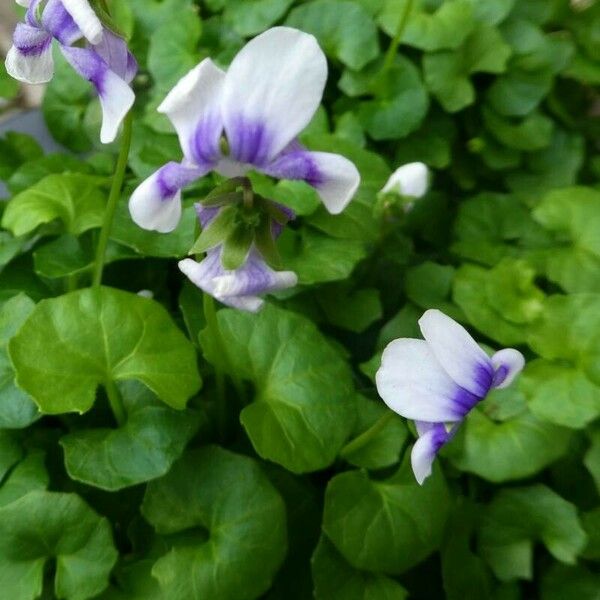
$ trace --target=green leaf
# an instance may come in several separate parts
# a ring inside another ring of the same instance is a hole
[[[329,323],[347,330],[359,333],[364,331],[383,316],[383,310],[379,290],[372,288],[353,290],[346,284],[328,284],[317,291],[317,302],[324,312]]]
[[[12,600],[33,600],[42,594],[44,567],[48,560],[56,559],[56,571],[54,577],[54,589],[57,597],[69,600],[86,600],[99,594],[108,584],[108,577],[117,557],[109,521],[99,516],[77,495],[43,491],[32,491],[9,505],[0,508],[0,587],[5,595]]]
[[[448,299],[450,295],[455,272],[453,267],[427,261],[408,270],[405,276],[405,291],[408,298],[415,304],[425,310],[432,308],[437,308],[453,318],[461,318],[462,314]]]
[[[350,434],[355,418],[354,393],[350,368],[310,321],[296,314],[268,305],[257,316],[232,310],[221,310],[218,314],[219,325],[229,357],[230,367],[237,377],[251,382],[254,387],[254,401],[242,410],[240,419],[257,453],[263,458],[279,463],[292,472],[299,473],[318,470],[330,466]],[[201,343],[207,357],[214,365],[220,360],[206,331],[201,334]]]
[[[575,566],[568,566],[554,563],[548,571],[544,573],[541,584],[541,600],[563,600],[569,598],[580,600],[597,600],[600,587],[600,575],[587,569],[583,566],[579,565]]]
[[[479,531],[479,546],[483,556],[499,579],[505,581],[519,578],[531,579],[533,575],[533,542],[542,542],[555,559],[568,564],[574,564],[578,555],[585,547],[586,537],[579,520],[576,508],[544,485],[535,485],[529,487],[501,490],[487,508],[482,525]]]
[[[591,433],[591,444],[585,455],[584,460],[585,466],[591,475],[595,483],[597,489],[600,494],[600,430],[597,429]]]
[[[373,76],[369,83],[368,90],[375,99],[361,102],[357,115],[362,126],[374,140],[389,140],[403,138],[417,129],[423,121],[429,108],[429,98],[418,69],[412,62],[403,57],[397,57],[392,67]]]
[[[118,207],[111,233],[111,239],[134,250],[138,253],[147,256],[166,258],[184,258],[195,241],[197,218],[195,208],[191,206],[184,208],[180,222],[176,229],[167,234],[144,230],[133,222],[129,213],[126,202],[122,202]]]
[[[106,591],[97,598],[97,600],[168,600],[160,589],[158,580],[151,576],[151,571],[154,561],[151,559],[146,559],[136,562],[118,566],[112,578],[116,580],[115,584],[110,586]]]
[[[466,421],[459,430],[453,442],[445,448],[444,453],[458,469],[473,473],[489,481],[498,482],[510,481],[532,476],[555,461],[566,452],[570,438],[569,430],[540,420],[528,412],[522,412],[502,421],[496,421],[485,413],[489,410],[493,410],[493,405],[497,400],[499,405],[512,397],[520,395],[514,388],[504,391],[500,390],[492,392],[486,400],[470,413]]]
[[[20,89],[20,85],[18,81],[14,79],[7,73],[5,69],[0,69],[0,99],[6,100],[10,100],[14,98],[18,95]]]
[[[289,8],[293,4],[293,0],[230,0],[224,4],[225,10],[223,16],[224,22],[228,24],[240,35],[246,37],[257,35],[270,27],[283,17]]]
[[[50,174],[30,188],[15,196],[9,203],[3,214],[2,225],[16,236],[20,236],[35,230],[38,226],[58,220],[62,222],[63,230],[74,235],[79,235],[85,231],[102,225],[105,208],[105,194],[98,188],[99,178],[78,174]]]
[[[504,259],[490,271],[477,266],[465,264],[456,271],[453,290],[453,299],[464,312],[469,321],[478,329],[491,338],[504,345],[513,345],[525,342],[528,324],[534,321],[543,310],[544,295],[534,284],[535,273],[526,262],[512,259]]]
[[[600,415],[600,387],[591,382],[582,372],[571,366],[539,359],[529,363],[523,374],[521,387],[528,400],[528,405],[533,414],[541,420],[572,428],[584,428]]]
[[[600,292],[600,239],[597,233],[600,227],[600,192],[591,188],[573,187],[554,191],[548,194],[533,211],[534,219],[548,230],[553,232],[558,242],[545,253],[545,268],[548,279],[562,286],[567,292]]]
[[[473,13],[476,20],[491,25],[496,25],[502,22],[511,12],[517,0],[486,0],[484,3],[479,0],[469,0],[470,3],[473,9]]]
[[[499,114],[506,116],[525,116],[535,110],[551,89],[553,81],[553,74],[549,71],[540,71],[530,72],[512,68],[508,73],[500,77],[492,84],[487,93],[487,98],[492,108]]]
[[[401,42],[428,52],[447,48],[458,48],[476,25],[470,0],[457,0],[450,2],[428,2],[428,0],[387,0],[382,11],[379,16],[378,23],[391,38],[395,35],[400,21],[407,9],[407,4],[411,2],[410,10],[407,23],[401,38]]]
[[[110,288],[83,290],[40,302],[9,345],[9,352],[16,371],[18,385],[31,395],[42,411],[48,413],[85,412],[93,406],[97,386],[107,381],[136,379],[148,387],[164,402],[175,408],[182,409],[191,395],[197,391],[200,385],[194,348],[174,324],[162,306],[151,300]]]
[[[44,152],[39,143],[33,138],[26,134],[10,131],[0,139],[0,180],[7,181],[20,166],[37,159],[43,156]]]
[[[16,435],[12,432],[8,430],[4,430],[0,429],[0,482],[9,471],[23,456],[23,449]]]
[[[109,491],[113,491],[155,479],[167,473],[173,464],[180,456],[199,425],[199,415],[193,411],[179,412],[164,406],[155,396],[139,383],[131,381],[121,384],[120,388],[127,419],[124,425],[116,429],[99,428],[77,431],[62,437],[60,441],[65,453],[65,465],[71,478]]]
[[[22,293],[10,299],[0,307],[0,429],[17,429],[26,427],[36,420],[39,415],[37,408],[29,396],[19,389],[14,383],[15,373],[8,356],[7,347],[8,342],[16,333],[34,309],[35,303]]]
[[[547,147],[551,141],[554,125],[553,121],[541,113],[534,112],[519,122],[512,121],[500,116],[489,109],[484,108],[483,115],[486,127],[499,142],[510,148],[525,151],[534,151]]]
[[[369,469],[378,469],[388,467],[398,463],[401,456],[401,451],[408,439],[408,431],[402,419],[398,416],[390,414],[390,410],[381,403],[370,400],[360,394],[356,395],[357,410],[357,417],[354,429],[350,438],[355,439],[377,424],[383,416],[389,415],[389,420],[368,443],[355,450],[342,453],[343,458],[351,464],[357,467]]]
[[[286,22],[287,25],[312,34],[317,38],[321,46],[329,57],[338,59],[345,65],[355,70],[359,70],[379,55],[379,45],[376,27],[369,13],[359,4],[345,0],[317,0],[300,6],[292,10]]]
[[[535,352],[547,360],[556,360],[563,359],[572,365],[577,365],[595,384],[600,385],[600,337],[598,333],[600,326],[600,294],[574,294],[567,296],[557,295],[548,297],[544,304],[544,309],[539,318],[528,330],[528,343]]]
[[[406,458],[398,471],[387,479],[371,480],[364,471],[354,471],[336,475],[327,485],[323,522],[324,531],[345,559],[355,568],[389,574],[399,574],[419,563],[439,548],[449,509],[449,497],[445,482],[438,468],[434,468],[434,474],[421,487],[416,483],[409,462]]]
[[[287,271],[291,270],[297,273],[300,284],[308,285],[312,284],[347,279],[355,267],[366,256],[367,252],[365,245],[351,239],[334,239],[310,227],[305,227],[298,231],[287,228],[278,241],[278,248]]]
[[[207,531],[209,538],[175,542],[170,551],[156,561],[151,574],[158,579],[165,596],[172,600],[189,600],[193,598],[250,600],[258,597],[269,588],[273,577],[284,558],[286,549],[286,533],[285,510],[283,501],[254,460],[229,452],[213,445],[186,454],[165,477],[148,485],[142,506],[142,513],[160,535],[181,533],[200,528]]]
[[[14,467],[0,488],[0,508],[9,504],[24,496],[28,493],[35,490],[43,490],[47,488],[49,482],[49,478],[45,466],[45,456],[43,452],[39,451],[33,451]]]
[[[504,41],[496,29],[488,26],[480,26],[468,37],[459,49],[451,52],[442,52],[434,54],[426,54],[423,60],[424,75],[427,86],[440,102],[446,111],[453,112],[460,110],[473,103],[475,99],[475,90],[469,78],[474,73],[482,72],[498,74],[506,71],[506,64],[511,52],[509,47]]]
[[[312,572],[315,588],[314,594],[315,600],[403,600],[408,597],[408,592],[397,582],[386,576],[356,569],[349,564],[336,549],[334,545],[323,534],[316,548],[312,560]]]

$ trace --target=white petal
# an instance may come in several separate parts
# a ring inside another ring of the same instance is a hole
[[[302,149],[297,149],[280,154],[275,161],[262,170],[269,175],[281,179],[303,180],[315,187],[328,211],[333,214],[339,214],[348,204],[356,192],[360,183],[360,175],[355,165],[344,157],[333,153],[313,152]]]
[[[220,155],[219,144],[223,129],[220,105],[225,75],[210,59],[205,59],[178,82],[158,108],[158,111],[167,115],[175,127],[183,151],[187,158],[199,164],[217,161]]]
[[[490,359],[463,327],[455,321],[438,310],[432,309],[425,312],[419,321],[420,328],[433,353],[443,368],[456,384],[481,398],[487,394],[491,386],[493,374],[493,369]]]
[[[250,41],[235,57],[226,75],[223,96],[223,116],[232,157],[237,160],[262,166],[270,162],[307,126],[318,107],[321,100],[327,76],[327,61],[314,36],[286,27],[276,27],[269,30]]]
[[[103,114],[103,118],[100,136],[101,142],[106,144],[114,141],[116,137],[121,123],[135,102],[135,94],[126,82],[111,71],[107,71],[105,76],[103,85],[104,89],[99,96]]]
[[[103,33],[103,27],[101,22],[87,0],[62,0],[63,6],[71,16],[79,28],[86,39],[92,44],[97,44],[101,41]]]
[[[50,45],[48,49],[37,56],[33,55],[30,56],[22,54],[14,45],[8,51],[5,62],[6,71],[10,76],[19,81],[31,84],[40,84],[49,82],[52,78],[54,73],[54,64]]]
[[[498,388],[503,388],[508,387],[522,370],[525,364],[525,358],[519,351],[510,348],[498,351],[492,356],[491,360],[495,371],[493,387]]]
[[[133,193],[129,201],[129,211],[134,222],[143,229],[166,233],[176,229],[181,216],[181,188],[203,175],[203,171],[196,169],[188,169],[176,163],[168,163],[140,184]]]
[[[179,269],[198,287],[206,293],[213,296],[218,300],[231,307],[255,313],[261,309],[264,303],[262,299],[256,296],[238,296],[226,298],[216,295],[214,287],[215,274],[222,271],[220,264],[220,252],[209,253],[205,259],[200,262],[190,259],[185,259],[179,262]]]
[[[437,423],[431,423],[429,428],[423,433],[415,443],[411,452],[411,465],[417,482],[422,485],[426,478],[431,475],[433,462],[439,450],[447,441],[449,437],[443,424]]]
[[[16,0],[16,3],[21,6],[27,8],[28,8],[31,0]]]
[[[381,366],[376,374],[376,385],[380,396],[391,409],[405,418],[431,422],[451,422],[461,420],[477,402],[478,398],[457,386],[439,364],[425,341],[405,338],[393,341],[384,349]]]
[[[418,162],[414,162],[399,167],[391,176],[382,190],[383,194],[393,192],[405,196],[419,198],[425,195],[427,191],[429,183],[429,172],[427,167],[424,163]]]

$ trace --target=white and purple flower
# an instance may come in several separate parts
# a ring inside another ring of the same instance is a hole
[[[177,83],[158,109],[169,117],[177,132],[184,155],[183,163],[168,163],[139,186],[132,195],[129,206],[132,219],[144,229],[168,232],[177,227],[181,214],[181,189],[212,170],[230,178],[240,176],[251,170],[256,170],[278,179],[304,180],[316,188],[326,208],[333,214],[340,213],[352,198],[359,184],[360,176],[354,164],[338,154],[307,151],[297,141],[297,137],[308,124],[319,106],[327,78],[327,61],[314,36],[287,27],[275,27],[250,41],[234,58],[227,72],[220,69],[209,59],[204,60]]]
[[[421,484],[431,473],[433,460],[442,446],[449,441],[460,424],[471,410],[493,389],[507,387],[522,369],[525,363],[523,355],[515,349],[504,349],[497,352],[490,358],[462,326],[438,310],[427,310],[418,322],[425,340],[405,338],[395,340],[385,348],[376,378],[378,392],[388,407],[405,418],[414,420],[419,437],[413,448],[411,456],[412,466],[417,481]]]
[[[100,137],[103,143],[110,143],[115,139],[121,122],[134,103],[135,96],[129,85],[137,71],[137,64],[123,39],[105,27],[86,0],[16,0],[23,6],[27,7],[25,22],[18,24],[14,34],[13,44],[6,57],[6,68],[8,73],[17,80],[32,84],[46,83],[52,79],[54,72],[54,65],[52,53],[52,40],[56,39],[65,58],[78,73],[93,84],[99,96],[103,114],[103,120]],[[81,40],[87,40],[87,47],[74,46]]]
[[[223,245],[219,244],[208,250],[205,258],[199,262],[192,259],[185,259],[179,262],[179,268],[195,285],[224,304],[239,309],[251,312],[258,312],[264,303],[260,296],[267,293],[292,287],[297,284],[297,275],[290,271],[274,271],[269,267],[256,247],[252,246],[242,266],[236,270],[228,271],[222,265],[221,255],[223,250]],[[217,217],[220,209],[196,204],[197,215],[204,229]],[[288,208],[277,204],[277,208],[293,219],[293,212]],[[277,237],[283,228],[275,222],[272,231],[273,237]]]

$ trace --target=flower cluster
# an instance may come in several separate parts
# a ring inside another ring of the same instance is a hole
[[[19,4],[27,8],[25,22],[17,24],[13,40],[13,45],[6,56],[6,69],[9,74],[20,81],[33,84],[45,83],[52,79],[54,71],[52,51],[52,39],[57,40],[62,53],[66,59],[79,74],[94,85],[99,97],[103,113],[103,121],[100,135],[102,143],[110,143],[115,139],[121,122],[134,103],[135,96],[129,85],[137,71],[137,63],[123,39],[104,25],[86,0],[16,0]],[[76,46],[83,39],[86,43],[85,47]]]
[[[414,420],[419,438],[412,450],[412,465],[417,481],[421,484],[431,473],[433,460],[442,446],[448,442],[467,415],[494,388],[503,388],[508,386],[522,369],[525,361],[523,355],[515,349],[504,349],[497,352],[490,358],[461,325],[437,310],[427,310],[418,322],[425,340],[403,338],[393,341],[385,348],[376,378],[378,392],[384,401],[391,409],[405,418]]]

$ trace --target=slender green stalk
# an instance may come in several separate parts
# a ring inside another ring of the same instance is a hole
[[[104,386],[109,402],[110,406],[118,425],[121,426],[125,424],[127,417],[126,413],[120,393],[115,383],[111,379],[104,382]]]
[[[397,29],[390,45],[386,53],[382,69],[383,72],[389,69],[394,63],[401,40],[403,34],[413,7],[414,0],[406,0],[405,2],[404,9],[399,18]]]
[[[345,445],[340,452],[341,457],[346,457],[349,455],[362,448],[372,441],[386,426],[394,416],[393,411],[387,411],[368,429]]]
[[[131,111],[125,118],[124,122],[120,149],[115,173],[112,182],[111,188],[97,247],[93,271],[92,285],[96,288],[100,286],[102,279],[106,250],[112,227],[115,213],[123,185],[131,143],[132,133],[132,123],[133,117]]]

